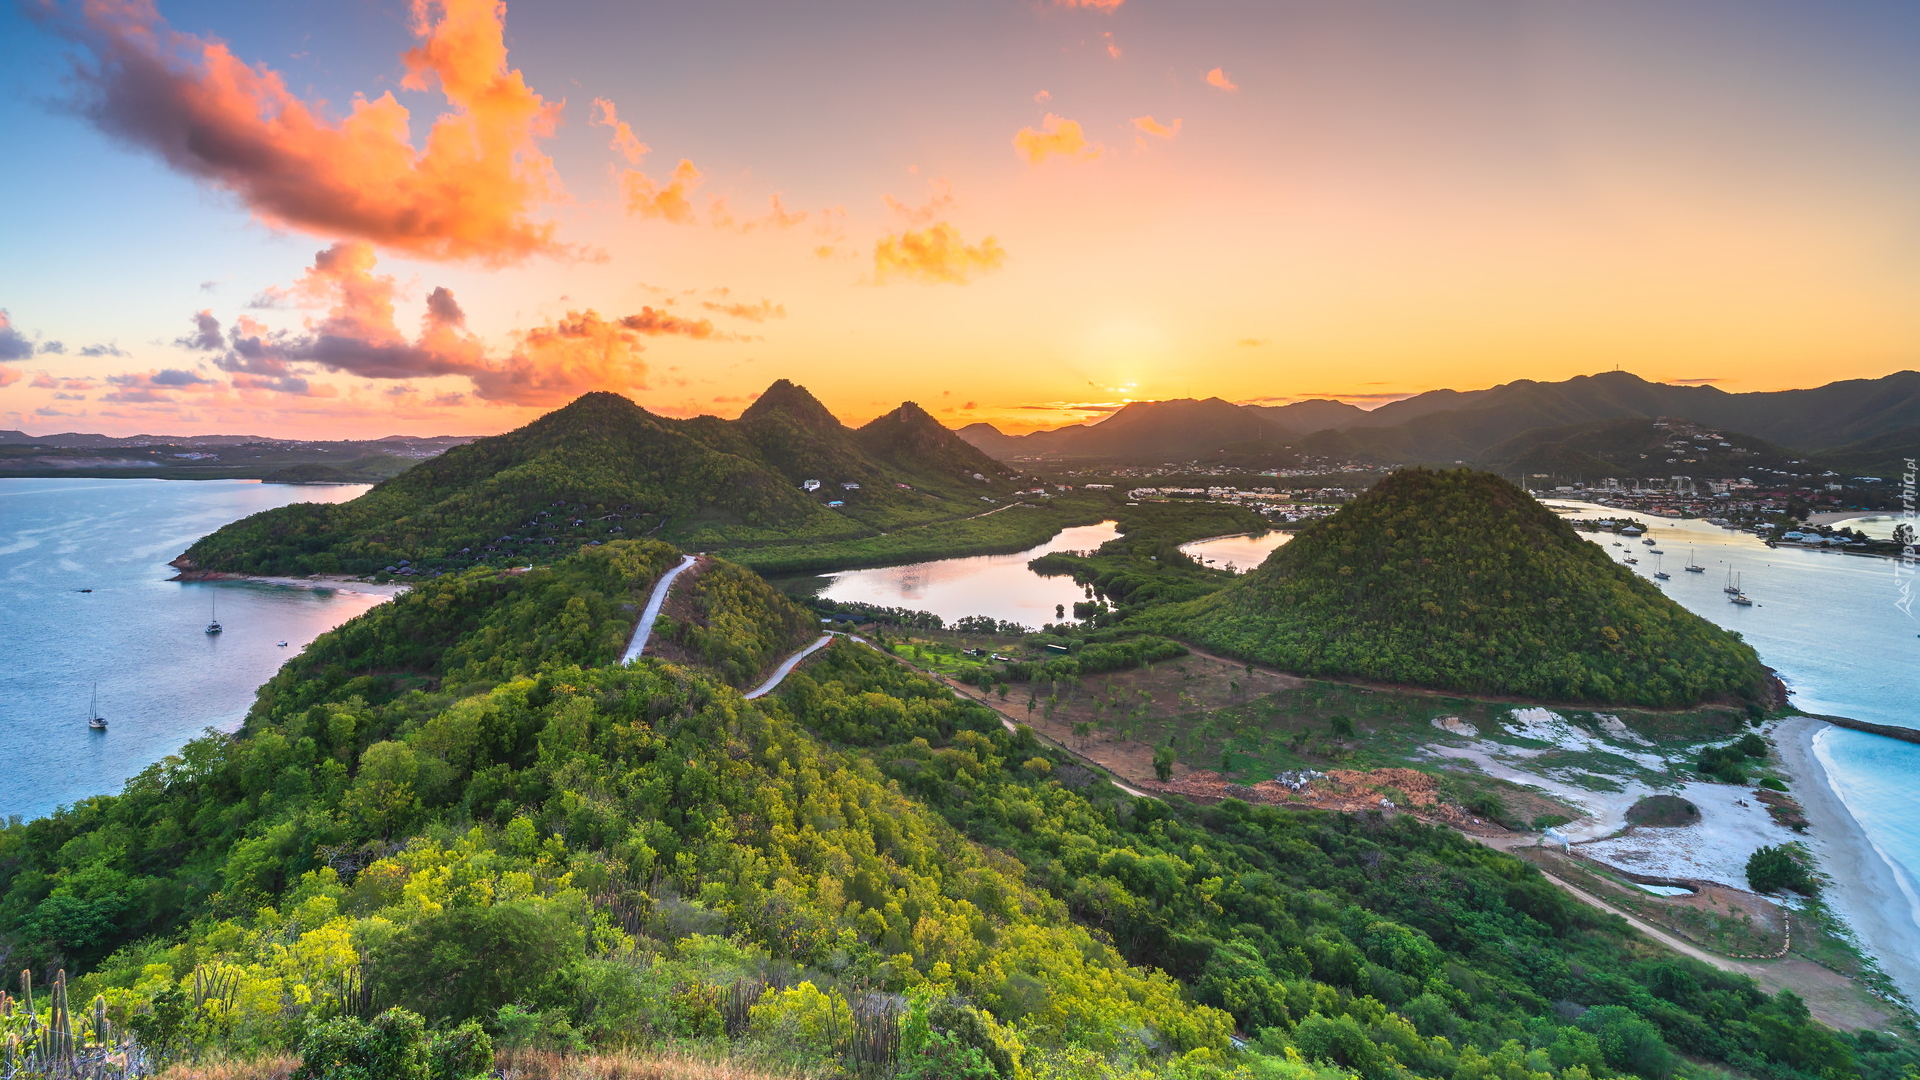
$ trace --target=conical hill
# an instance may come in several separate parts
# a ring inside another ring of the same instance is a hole
[[[907,402],[856,430],[854,436],[859,445],[875,460],[929,479],[969,479],[976,475],[989,479],[1011,475],[1010,470],[942,425],[915,402]]]
[[[1353,677],[1468,692],[1551,700],[1659,706],[1771,698],[1771,681],[1752,649],[1734,635],[1689,612],[1605,554],[1519,488],[1488,472],[1409,469],[1394,473],[1331,517],[1306,529],[1243,579],[1218,593],[1158,615],[1199,645],[1304,674]]]

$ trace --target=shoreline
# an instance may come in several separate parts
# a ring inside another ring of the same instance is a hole
[[[1916,920],[1911,896],[1893,865],[1863,829],[1833,785],[1816,745],[1823,733],[1835,728],[1824,721],[1802,716],[1788,719],[1775,729],[1775,746],[1795,783],[1794,793],[1813,827],[1814,848],[1829,882],[1825,901],[1851,928],[1862,948],[1910,1001],[1920,1002],[1920,920]]]
[[[411,583],[396,582],[382,583],[372,582],[343,575],[316,575],[309,577],[247,575],[221,572],[200,572],[186,571],[169,580],[185,582],[209,582],[232,581],[271,585],[288,588],[354,593],[392,598],[412,589]]]

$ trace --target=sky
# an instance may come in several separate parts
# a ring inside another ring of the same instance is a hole
[[[0,426],[32,432],[241,433],[320,438],[499,433],[592,390],[614,390],[663,415],[735,415],[776,377],[798,381],[851,423],[914,399],[953,427],[982,420],[1016,432],[1099,418],[1124,401],[1213,396],[1267,404],[1325,396],[1367,405],[1412,393],[1613,370],[1740,391],[1800,387],[1920,368],[1920,8],[1905,0],[1608,0],[944,0],[940,2],[488,0],[15,0],[0,23]]]

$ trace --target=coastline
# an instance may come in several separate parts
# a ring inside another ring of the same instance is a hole
[[[1829,882],[1826,891],[1827,903],[1852,929],[1862,947],[1910,1001],[1920,1002],[1920,922],[1916,922],[1912,901],[1897,872],[1865,832],[1833,786],[1818,752],[1818,739],[1833,727],[1824,721],[1795,716],[1782,722],[1774,731],[1776,748],[1794,782],[1794,793],[1813,828],[1813,847]]]
[[[371,582],[344,575],[314,575],[309,577],[267,576],[198,571],[183,571],[170,580],[196,582],[223,581],[236,581],[272,585],[281,587],[354,593],[391,598],[407,591],[412,587],[410,583],[396,582],[383,583]]]

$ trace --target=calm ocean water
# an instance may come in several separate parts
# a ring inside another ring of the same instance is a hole
[[[1920,727],[1920,622],[1894,605],[1899,596],[1893,561],[1796,548],[1769,549],[1754,538],[1700,522],[1652,523],[1648,535],[1664,553],[1664,568],[1675,579],[1661,585],[1681,605],[1724,627],[1739,631],[1793,691],[1793,703],[1803,710],[1904,727]],[[1920,772],[1920,746],[1844,729],[1823,732],[1821,747],[1832,785],[1871,840],[1912,887],[1920,881],[1920,816],[1913,813],[1912,784]],[[1600,541],[1616,559],[1630,552],[1641,561],[1632,569],[1651,578],[1657,563],[1644,544],[1632,541],[1613,549],[1610,538]],[[1731,605],[1722,591],[1728,570],[1736,571],[1753,607]],[[1893,521],[1882,518],[1862,530],[1889,536]],[[1707,573],[1684,573],[1689,546]],[[1920,949],[1920,911],[1914,911],[1915,927],[1906,947]],[[1582,517],[1611,512],[1588,504],[1567,503],[1582,508]],[[1908,903],[1905,897],[1887,897],[1887,904]]]
[[[366,486],[294,486],[242,481],[174,481],[143,479],[0,479],[0,815],[38,816],[83,797],[112,791],[210,726],[230,730],[242,719],[260,685],[313,638],[379,602],[380,596],[279,587],[245,582],[175,583],[169,562],[200,536],[251,513],[294,502],[341,502],[359,495]],[[112,725],[105,734],[89,731],[84,718],[96,682],[100,711]],[[215,595],[224,634],[203,633]]]

